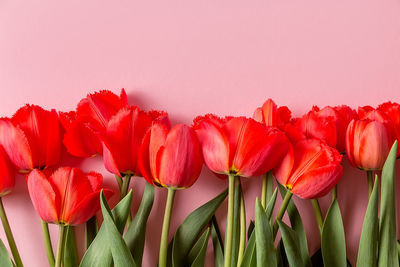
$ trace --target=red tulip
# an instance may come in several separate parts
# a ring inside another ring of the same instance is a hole
[[[75,112],[65,113],[60,114],[66,132],[64,138],[64,144],[70,154],[80,157],[89,157],[98,154],[102,154],[102,147],[101,138],[104,134],[109,120],[121,109],[127,105],[127,96],[123,88],[119,97],[110,91],[104,90],[90,94],[85,98],[80,101]]]
[[[139,167],[142,174],[149,183],[159,186],[177,189],[190,187],[197,179],[200,174],[203,163],[200,145],[194,130],[186,125],[179,124],[170,129],[169,121],[164,117],[154,120],[152,126],[145,136],[140,149],[139,160]]]
[[[202,146],[203,154],[205,163],[213,172],[221,174],[234,174],[245,177],[258,176],[266,173],[274,167],[287,149],[288,141],[284,133],[275,128],[268,127],[251,119],[241,117],[221,119],[212,115],[209,115],[195,119],[195,128]]]
[[[327,194],[336,185],[342,174],[342,167],[340,163],[342,159],[342,155],[335,149],[329,146],[321,140],[313,139],[308,139],[306,140],[302,140],[295,144],[294,146],[282,161],[278,167],[274,169],[274,174],[277,180],[294,194],[305,199],[319,198]]]
[[[319,107],[314,107],[311,111],[295,121],[294,126],[300,130],[303,135],[303,139],[319,139],[325,142],[332,147],[336,147],[337,138],[336,133],[336,126],[334,121],[332,117],[326,117],[319,113]]]
[[[366,170],[381,170],[391,147],[395,139],[389,124],[382,120],[381,114],[374,112],[368,116],[380,120],[375,120],[368,118],[360,120],[353,120],[349,125],[346,134],[346,154],[351,164],[355,167]]]
[[[160,112],[150,114],[140,110],[136,107],[127,107],[122,109],[114,116],[110,120],[103,138],[103,153],[104,163],[107,170],[119,176],[123,176],[127,174],[141,176],[137,161],[138,161],[138,151],[142,143],[144,137],[146,133],[151,126],[153,120],[158,116],[165,117],[165,120],[169,122],[167,114]]]
[[[400,104],[397,103],[387,102],[382,104],[376,109],[379,111],[384,113],[390,120],[392,125],[393,125],[395,134],[398,141],[399,143],[400,141]]]
[[[2,146],[0,144],[0,171],[1,175],[0,180],[0,198],[9,193],[13,188],[15,184],[15,177],[12,164],[9,159],[8,156]]]
[[[61,167],[49,176],[43,172],[38,170],[33,170],[29,175],[27,179],[28,190],[34,207],[43,221],[50,223],[73,225],[81,224],[93,217],[100,207],[99,196],[102,189],[102,175],[94,172],[86,173],[77,168],[65,167]],[[103,189],[106,196],[110,197],[113,193],[108,189]]]
[[[11,119],[4,118],[0,120],[0,143],[4,148],[13,164],[22,172],[26,172],[35,168],[41,169],[58,164],[61,153],[61,137],[60,124],[56,110],[49,111],[45,110],[38,106],[34,105],[26,105],[18,110]]]
[[[318,110],[318,115],[326,118],[331,117],[336,126],[336,136],[337,138],[336,143],[336,147],[340,153],[345,153],[345,145],[346,133],[348,125],[352,120],[357,118],[356,112],[348,106],[343,105],[341,106],[331,107],[329,106],[325,107],[319,111]]]
[[[274,101],[272,99],[268,99],[263,105],[263,106],[256,109],[254,113],[253,118],[257,121],[263,123],[267,126],[277,127],[278,128],[282,129],[283,126],[290,121],[291,115],[291,111],[286,106],[282,106],[278,108]]]

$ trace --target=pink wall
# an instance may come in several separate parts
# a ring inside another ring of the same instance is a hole
[[[313,0],[261,1],[124,1],[66,1],[29,1],[1,0],[0,5],[0,115],[9,117],[22,104],[31,103],[62,110],[73,109],[78,101],[89,92],[105,88],[118,92],[123,87],[127,90],[131,104],[136,104],[144,108],[166,109],[174,121],[189,123],[196,115],[212,112],[218,114],[249,115],[270,96],[280,105],[287,105],[299,116],[315,105],[347,104],[354,107],[367,104],[375,105],[386,100],[400,101],[400,2],[396,0],[354,0],[322,1]],[[23,177],[18,177],[17,187],[12,194],[3,198],[25,266],[44,266],[46,262],[41,236],[39,220],[29,200]],[[350,168],[345,159],[345,174],[339,185],[339,199],[345,222],[349,256],[354,263],[357,250],[361,221],[366,205],[366,179],[360,171]],[[172,229],[173,231],[189,212],[221,191],[227,183],[217,179],[205,168],[199,180],[191,189],[177,193]],[[146,266],[155,266],[166,190],[158,190],[149,226],[145,257]],[[307,201],[296,199],[305,222],[310,242],[310,250],[315,251],[319,245],[319,238],[311,207]],[[246,191],[248,217],[253,218],[254,197],[260,194],[260,178],[243,180]],[[115,186],[112,175],[106,172],[99,157],[85,161],[82,166],[86,170],[98,170],[104,174],[108,184]],[[144,182],[138,178],[134,183],[136,208]],[[328,196],[321,203],[325,212],[330,201]],[[218,212],[221,218],[225,211]],[[55,226],[52,233],[56,236]]]

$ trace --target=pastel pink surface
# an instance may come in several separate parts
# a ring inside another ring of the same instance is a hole
[[[117,94],[122,87],[127,90],[129,102],[147,109],[164,109],[169,112],[173,123],[190,123],[195,116],[211,112],[223,115],[252,115],[254,110],[268,98],[273,98],[278,105],[288,105],[297,117],[309,110],[312,105],[375,105],[388,100],[399,102],[400,74],[400,3],[394,0],[302,1],[298,0],[280,1],[158,1],[71,1],[62,3],[51,1],[32,2],[4,0],[0,4],[0,116],[11,116],[22,104],[31,103],[66,111],[74,108],[80,99],[90,92],[101,89],[111,89]],[[18,178],[14,193],[4,197],[4,202],[15,237],[26,266],[45,266],[47,262],[41,237],[39,218],[31,205],[23,176]],[[344,176],[339,183],[339,200],[344,218],[349,257],[353,264],[356,258],[362,220],[367,202],[367,188],[365,174],[350,167],[345,158]],[[191,210],[210,199],[227,186],[226,181],[218,179],[204,168],[201,177],[192,188],[177,193],[171,229],[171,234]],[[166,195],[165,190],[158,190],[149,225],[143,266],[156,266],[162,217]],[[319,247],[319,237],[310,202],[295,198],[305,223],[311,253]],[[255,197],[260,195],[260,179],[244,179],[248,219],[253,218]],[[101,158],[86,159],[81,166],[85,171],[94,170],[102,172],[108,185],[116,188],[114,177],[104,169]],[[143,187],[143,179],[134,179],[134,210],[137,209]],[[221,226],[225,223],[226,202],[218,213]],[[330,200],[329,195],[320,201],[325,213]],[[57,227],[51,227],[54,244],[57,236]],[[212,266],[212,251],[210,246],[208,257],[208,266]],[[76,159],[66,158],[64,164],[77,164]],[[77,234],[84,235],[84,230],[80,227]],[[1,229],[1,238],[5,240]]]

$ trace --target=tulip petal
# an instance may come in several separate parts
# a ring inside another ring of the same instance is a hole
[[[191,186],[197,179],[200,173],[202,166],[202,159],[201,148],[194,130],[187,126],[182,124],[179,124],[172,128],[168,135],[165,143],[165,147],[162,152],[160,165],[159,180],[163,186],[177,188],[186,188]]]
[[[288,180],[291,174],[293,168],[294,162],[294,155],[293,146],[290,144],[287,152],[285,156],[282,158],[280,163],[274,168],[273,173],[278,182],[285,186],[288,184]]]
[[[169,125],[164,123],[160,123],[157,121],[158,122],[154,122],[151,128],[149,148],[149,152],[150,168],[153,178],[158,179],[159,177],[159,168],[160,164],[159,163],[161,159],[160,156],[161,155],[160,151],[164,145],[166,141],[168,135],[169,129],[170,131]]]
[[[10,159],[17,168],[21,170],[29,170],[33,168],[33,163],[31,150],[27,139],[24,133],[21,129],[17,127],[8,119],[0,119],[0,143],[4,148],[8,155]]]
[[[150,143],[151,131],[148,131],[145,136],[139,151],[138,158],[138,165],[140,172],[143,176],[150,184],[154,185],[153,177],[151,173],[149,154],[149,147]]]
[[[7,194],[11,191],[15,184],[15,176],[13,171],[13,167],[3,147],[0,144],[0,171],[1,175],[0,184],[0,197],[2,197]]]
[[[81,121],[77,120],[72,122],[69,127],[66,131],[63,142],[69,153],[74,156],[79,157],[90,157],[96,154],[102,154],[102,145],[100,140],[97,134],[84,123]]]
[[[34,207],[43,221],[50,223],[55,223],[59,221],[60,203],[60,199],[55,192],[51,184],[43,173],[35,169],[29,175],[27,181],[27,185],[30,197],[32,201]]]

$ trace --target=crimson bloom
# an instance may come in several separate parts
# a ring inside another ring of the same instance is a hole
[[[35,169],[29,175],[27,179],[28,190],[34,207],[44,222],[69,225],[75,225],[84,223],[92,217],[99,210],[100,206],[99,196],[102,189],[102,175],[94,172],[86,173],[77,168],[65,167],[61,167],[50,175],[48,175],[44,172]],[[112,191],[108,189],[103,189],[106,196],[109,197],[112,195]]]
[[[315,139],[308,139],[297,142],[281,162],[274,170],[274,174],[277,180],[294,194],[305,199],[310,199],[322,197],[332,190],[339,180],[343,171],[341,164],[342,156],[336,149],[329,146],[323,141]]]
[[[12,164],[9,159],[8,156],[2,146],[0,144],[0,171],[1,175],[0,180],[0,198],[9,193],[13,188],[15,184],[15,177]]]
[[[139,166],[141,173],[148,182],[154,185],[177,189],[188,188],[196,181],[200,174],[203,163],[201,151],[201,147],[195,132],[192,128],[182,124],[170,128],[169,120],[162,116],[154,121],[153,120],[152,126],[145,136],[140,149],[139,160]]]
[[[154,111],[150,113],[145,112],[136,107],[130,106],[122,109],[115,115],[110,120],[107,126],[104,136],[102,137],[103,145],[103,156],[106,169],[112,173],[119,176],[123,176],[127,174],[141,176],[138,166],[138,152],[143,140],[144,136],[151,126],[154,119],[161,116],[169,123],[167,113]]]
[[[0,143],[4,148],[13,164],[22,172],[27,172],[35,168],[41,169],[56,165],[60,161],[61,149],[61,136],[60,125],[57,112],[54,110],[48,111],[36,105],[26,105],[18,110],[11,119],[5,118],[0,119]]]
[[[284,125],[290,121],[291,116],[291,112],[287,106],[282,106],[278,108],[274,101],[272,99],[268,99],[263,105],[263,106],[256,109],[253,115],[253,118],[257,121],[263,123],[268,126],[276,127],[280,129],[282,129]]]
[[[104,134],[109,121],[118,111],[127,105],[127,96],[123,88],[119,97],[110,91],[104,90],[90,94],[79,102],[75,111],[66,113],[60,113],[61,121],[65,129],[65,133],[63,142],[70,154],[79,157],[89,157],[98,154],[102,154],[102,147],[101,138]]]
[[[390,120],[393,126],[397,140],[400,142],[400,104],[393,102],[386,102],[378,106],[377,110],[384,113]]]
[[[284,133],[275,128],[266,126],[252,119],[242,117],[226,118],[221,118],[211,115],[207,115],[204,117],[199,117],[195,119],[195,128],[202,146],[204,160],[209,169],[218,174],[232,174],[245,177],[258,176],[266,173],[276,165],[288,147],[288,140]]]

